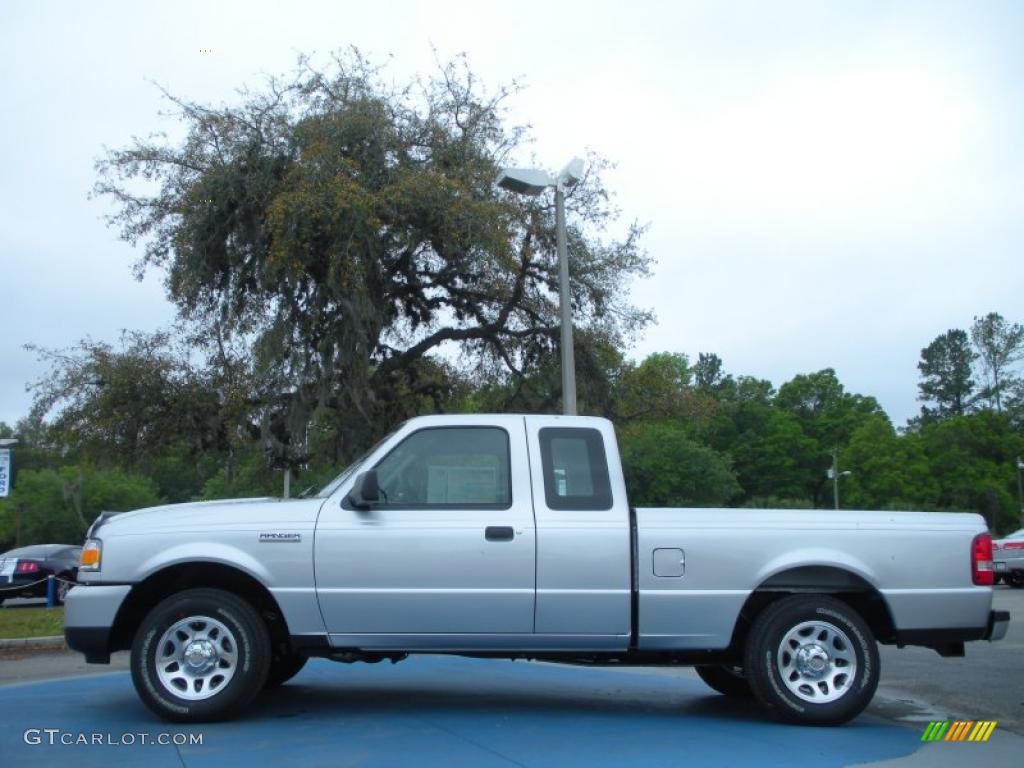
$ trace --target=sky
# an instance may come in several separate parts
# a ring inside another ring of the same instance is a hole
[[[949,328],[968,328],[974,316],[996,311],[1013,321],[1024,321],[1021,198],[1024,156],[1024,3],[989,0],[877,2],[868,0],[656,2],[350,2],[69,2],[5,0],[0,4],[0,65],[4,106],[0,137],[0,420],[12,424],[27,413],[32,397],[25,387],[48,372],[24,344],[64,349],[84,337],[115,342],[121,329],[158,330],[175,319],[158,271],[137,282],[130,268],[140,255],[101,220],[111,203],[88,197],[103,149],[158,131],[181,134],[154,82],[189,100],[233,104],[239,85],[259,86],[265,75],[290,73],[300,51],[323,63],[330,51],[355,45],[401,81],[462,52],[481,81],[493,88],[515,80],[525,87],[509,102],[511,122],[531,124],[534,140],[520,161],[535,159],[552,171],[589,148],[617,164],[605,177],[624,218],[650,224],[643,246],[654,259],[654,276],[631,285],[632,300],[658,317],[629,353],[635,360],[656,351],[717,353],[730,373],[770,379],[776,386],[798,374],[833,367],[848,390],[876,397],[898,426],[916,413],[919,350]]]

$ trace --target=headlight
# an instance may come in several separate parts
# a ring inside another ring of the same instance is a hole
[[[83,546],[80,556],[79,571],[99,571],[101,566],[101,556],[102,544],[99,539],[87,539]]]

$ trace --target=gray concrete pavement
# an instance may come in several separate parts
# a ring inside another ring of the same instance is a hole
[[[952,719],[998,720],[998,731],[1010,731],[1024,736],[1024,591],[1001,586],[995,590],[994,608],[1011,611],[1011,622],[1007,635],[1002,641],[967,643],[966,658],[945,660],[929,649],[881,647],[882,675],[877,701],[883,699],[889,716],[911,722]]]
[[[51,680],[124,671],[128,669],[129,655],[127,651],[113,654],[110,665],[94,665],[86,664],[81,654],[65,650],[44,652],[21,649],[9,649],[0,652],[0,686],[7,685]]]

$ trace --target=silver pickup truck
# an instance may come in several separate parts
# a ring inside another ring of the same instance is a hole
[[[855,717],[870,702],[880,677],[877,643],[930,646],[944,656],[963,656],[965,641],[1001,639],[1010,616],[992,609],[991,538],[978,514],[630,508],[613,428],[607,420],[589,417],[448,415],[410,419],[313,497],[189,503],[100,516],[88,531],[76,585],[66,597],[66,643],[94,663],[108,663],[111,651],[131,648],[132,681],[146,706],[169,721],[205,721],[235,716],[264,688],[285,683],[313,655],[343,662],[398,660],[417,652],[597,665],[693,665],[707,685],[728,696],[757,698],[780,718],[803,723],[840,723]]]

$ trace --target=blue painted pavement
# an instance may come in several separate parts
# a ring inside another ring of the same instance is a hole
[[[129,766],[250,767],[259,765],[460,767],[523,766],[531,768],[576,766],[630,768],[720,765],[770,768],[800,764],[828,768],[909,755],[921,746],[920,733],[866,714],[842,728],[789,727],[769,720],[757,705],[731,701],[710,691],[696,679],[645,670],[640,672],[452,657],[413,657],[399,664],[347,665],[315,659],[286,687],[262,694],[241,721],[183,727],[158,721],[138,700],[127,673],[0,687],[0,766]],[[89,744],[61,745],[82,732],[121,742],[130,740],[128,734],[194,733],[203,735],[203,745],[140,744]],[[25,730],[59,728],[52,746],[43,732],[37,745],[25,744]]]

